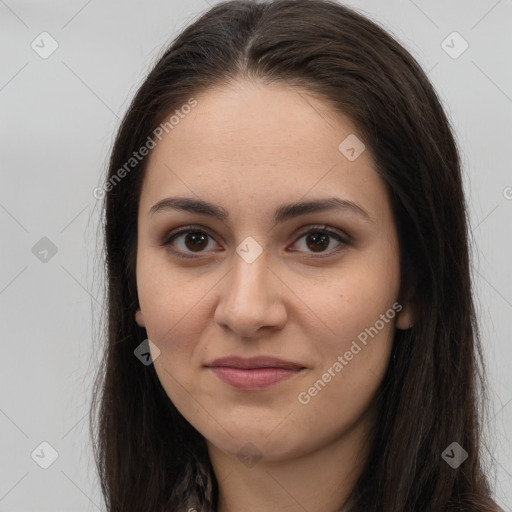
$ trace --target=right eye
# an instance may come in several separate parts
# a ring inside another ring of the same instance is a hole
[[[166,247],[174,254],[179,257],[188,258],[194,258],[195,256],[189,254],[192,253],[196,253],[200,255],[204,252],[204,250],[208,245],[208,238],[213,239],[205,230],[198,226],[187,226],[176,231],[172,232],[166,237],[162,243],[162,245]],[[186,235],[181,242],[181,247],[175,248],[175,242],[184,235]]]

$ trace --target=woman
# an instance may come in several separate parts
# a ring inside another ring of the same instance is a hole
[[[184,30],[165,52],[138,91],[118,131],[104,188],[108,292],[108,326],[104,365],[96,381],[93,408],[99,404],[94,447],[105,500],[110,511],[188,511],[281,510],[388,512],[497,511],[481,462],[480,415],[485,383],[470,278],[467,217],[458,152],[447,118],[428,79],[411,55],[377,24],[330,0],[278,0],[269,2],[239,1],[219,3]]]

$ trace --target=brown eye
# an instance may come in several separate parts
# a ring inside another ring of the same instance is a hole
[[[306,242],[307,246],[315,252],[318,250],[326,250],[329,245],[329,235],[322,233],[312,233],[307,235]]]
[[[342,246],[348,245],[348,241],[337,232],[327,229],[323,226],[316,228],[311,228],[300,236],[299,240],[304,238],[305,243],[302,245],[307,249],[302,252],[323,253],[329,253],[334,252]],[[332,239],[334,239],[338,242],[338,246],[327,250],[331,244]]]
[[[203,230],[195,228],[188,227],[172,234],[164,240],[162,245],[172,247],[172,251],[180,256],[187,257],[194,257],[192,256],[188,256],[187,253],[197,253],[199,254],[205,251],[211,236]]]
[[[185,246],[192,251],[204,249],[207,245],[207,239],[208,235],[203,232],[197,231],[191,231],[186,234],[184,241]]]

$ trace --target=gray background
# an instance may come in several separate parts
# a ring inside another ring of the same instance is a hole
[[[97,269],[102,254],[97,238],[99,203],[93,195],[94,188],[100,185],[116,128],[136,89],[162,49],[180,29],[213,4],[213,0],[160,0],[149,2],[84,0],[52,1],[0,0],[0,39],[2,62],[0,67],[1,153],[0,225],[2,232],[0,276],[0,312],[4,330],[0,363],[0,511],[82,511],[103,510],[90,444],[87,417],[93,374],[100,356],[96,334],[102,309],[101,274]],[[512,125],[512,0],[397,1],[358,0],[347,3],[384,25],[409,49],[427,71],[443,101],[454,126],[462,154],[475,248],[473,267],[491,394],[489,448],[496,465],[496,497],[504,510],[512,511],[512,344],[510,338],[512,307],[511,241],[512,179],[510,156]],[[46,30],[58,44],[57,50],[45,59],[31,47],[33,40],[39,52],[51,50],[51,39],[39,35]],[[455,59],[464,41],[448,36],[456,30],[470,46]],[[41,442],[48,442],[59,456],[46,470],[39,466],[53,461],[51,449]]]

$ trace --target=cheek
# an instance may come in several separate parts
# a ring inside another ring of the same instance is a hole
[[[139,300],[144,316],[148,337],[158,345],[161,350],[167,350],[173,347],[178,348],[185,345],[182,341],[185,335],[189,339],[199,335],[202,327],[195,317],[201,308],[201,300],[209,291],[208,279],[186,276],[178,271],[173,271],[168,263],[162,256],[156,257],[150,251],[140,250],[137,261],[137,285]]]
[[[158,356],[154,358],[154,368],[161,383],[167,394],[177,408],[190,421],[196,423],[198,417],[204,412],[201,406],[204,391],[199,386],[197,375],[204,360],[204,348],[208,341],[205,331],[212,315],[212,304],[208,297],[218,278],[207,273],[192,277],[190,272],[171,271],[168,262],[141,258],[138,262],[138,288],[140,304],[144,312],[147,336],[158,349]],[[195,396],[195,400],[191,400],[191,396]]]
[[[381,301],[367,302],[363,308],[358,301],[353,303],[345,302],[345,307],[338,315],[335,327],[338,337],[327,344],[325,339],[317,339],[316,346],[321,355],[322,364],[317,368],[303,381],[294,398],[296,405],[295,409],[301,418],[300,432],[294,431],[289,435],[296,436],[295,441],[309,433],[312,437],[328,440],[335,439],[340,432],[348,430],[356,421],[363,420],[381,384],[388,366],[393,343],[394,331],[394,319],[398,310],[388,303],[382,306]]]
[[[314,339],[321,363],[315,370],[308,382],[310,386],[316,386],[309,394],[313,397],[323,392],[324,388],[329,388],[326,396],[343,397],[344,401],[363,399],[368,392],[373,392],[386,371],[393,343],[395,318],[400,308],[397,302],[393,308],[392,297],[388,300],[369,296],[363,301],[342,299],[336,308],[329,311],[324,307],[324,316],[329,324],[330,330],[335,333],[327,337],[314,337],[314,333],[310,333],[310,339]]]
[[[387,369],[393,344],[396,317],[402,307],[396,302],[399,286],[399,264],[391,249],[388,255],[367,254],[367,258],[359,258],[356,265],[348,265],[339,275],[339,279],[334,279],[328,284],[324,282],[309,299],[311,307],[327,327],[321,332],[328,332],[328,336],[320,336],[311,330],[308,337],[314,341],[320,364],[305,382],[296,398],[301,405],[309,409],[307,417],[314,418],[317,413],[335,424],[358,417],[366,409],[377,390]]]
[[[367,258],[358,258],[358,261],[346,266],[343,270],[337,273],[332,272],[330,281],[323,281],[315,287],[313,292],[307,293],[307,282],[301,293],[313,313],[310,322],[303,323],[304,327],[316,325],[320,327],[324,335],[320,349],[326,354],[343,353],[350,348],[352,341],[358,339],[364,343],[365,339],[371,339],[369,331],[375,336],[375,326],[378,332],[379,339],[386,339],[393,336],[393,327],[398,310],[394,309],[393,305],[397,298],[400,283],[398,262],[392,257],[378,259],[369,254]],[[314,333],[310,332],[311,339],[315,338]]]

